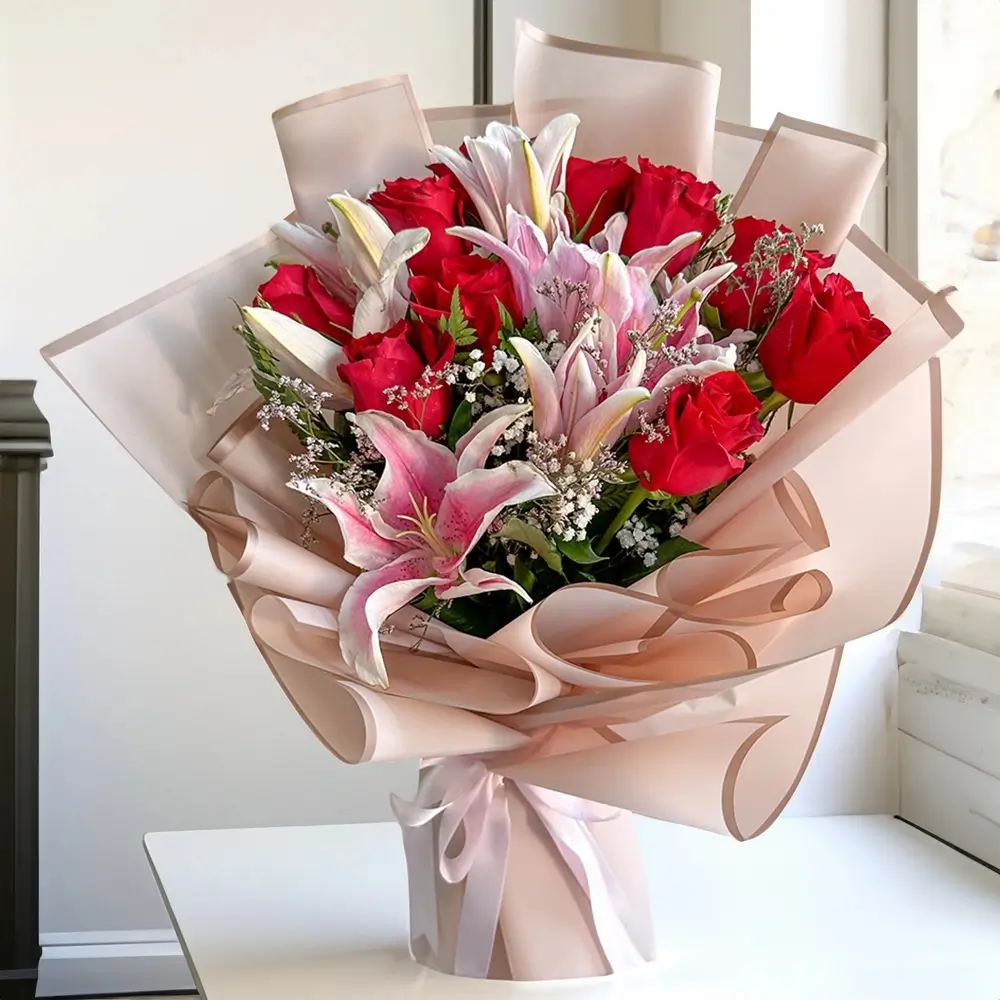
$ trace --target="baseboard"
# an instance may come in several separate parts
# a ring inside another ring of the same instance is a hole
[[[194,986],[180,946],[172,930],[61,933],[43,934],[41,938],[42,950],[37,993],[38,997],[122,996],[146,993],[191,992]]]

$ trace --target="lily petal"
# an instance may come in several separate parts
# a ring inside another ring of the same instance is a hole
[[[717,286],[734,272],[738,268],[735,263],[729,262],[706,270],[678,288],[673,296],[683,304],[690,296],[692,290],[697,289],[705,298]]]
[[[369,438],[386,460],[386,465],[374,494],[373,503],[386,524],[398,531],[412,530],[412,523],[399,518],[414,516],[416,510],[423,510],[425,502],[429,511],[436,511],[445,493],[446,485],[456,479],[457,461],[453,452],[443,445],[433,442],[421,431],[409,428],[396,416],[381,411],[369,410],[354,415],[355,423]]]
[[[531,219],[508,206],[506,215],[507,241],[510,247],[518,251],[525,259],[531,274],[535,274],[544,262],[548,252],[548,245],[544,234]]]
[[[591,247],[601,253],[610,252],[618,254],[620,250],[621,244],[628,222],[627,215],[623,212],[618,212],[609,217],[603,229],[592,237],[590,241]],[[633,256],[633,261],[638,254]]]
[[[490,573],[478,568],[468,568],[461,573],[461,582],[442,588],[436,588],[436,596],[445,600],[502,590],[512,590],[530,604],[532,598],[522,587],[513,580],[503,575]]]
[[[472,162],[460,153],[447,147],[436,145],[431,148],[433,158],[447,167],[458,179],[472,200],[485,230],[500,240],[505,236],[502,212],[502,206],[497,206],[490,197],[480,176]]]
[[[410,547],[386,538],[374,530],[369,517],[361,508],[355,495],[349,489],[336,489],[330,480],[317,478],[294,484],[292,488],[322,502],[336,518],[343,538],[344,558],[353,565],[363,570],[376,569],[394,560]]]
[[[540,130],[532,144],[532,150],[543,177],[546,201],[555,188],[564,186],[566,164],[572,149],[580,119],[576,114],[565,113],[551,120]]]
[[[550,203],[551,191],[546,185],[546,178],[529,141],[526,137],[514,151],[511,164],[511,180],[509,188],[510,204],[520,212],[529,216],[544,232],[548,232],[550,217]]]
[[[345,267],[335,240],[305,224],[282,221],[272,226],[272,231],[284,242],[315,268],[329,291],[349,305],[354,305],[357,297],[357,290]]]
[[[557,392],[561,398],[567,384],[572,366],[582,348],[586,347],[590,351],[597,351],[599,344],[598,330],[602,320],[597,314],[592,314],[583,324],[577,334],[567,346],[562,356],[557,363],[554,372]]]
[[[388,329],[403,316],[391,317],[400,312],[395,292],[394,281],[387,277],[383,282],[367,287],[356,305],[352,327],[352,337],[357,338]],[[405,315],[406,308],[404,307],[401,314]]]
[[[621,327],[632,313],[633,305],[628,270],[622,258],[616,253],[609,252],[602,255],[594,284],[591,290],[595,304],[604,315],[611,319],[617,329]]]
[[[564,193],[557,191],[551,195],[549,206],[550,223],[548,231],[552,239],[559,235],[572,240],[573,230],[566,209],[567,203]]]
[[[525,256],[517,249],[508,245],[501,239],[477,227],[450,227],[445,231],[450,235],[464,239],[476,246],[496,255],[506,264],[511,274],[519,306],[526,316],[535,308],[534,302],[533,273]]]
[[[571,433],[572,429],[581,418],[595,408],[598,402],[598,387],[587,356],[582,352],[578,352],[573,362],[561,398],[561,409],[564,427]]]
[[[379,638],[379,630],[388,617],[406,605],[430,586],[440,586],[451,582],[434,574],[429,554],[423,551],[407,553],[380,568],[362,573],[349,588],[342,601],[339,617],[341,652],[346,663],[353,667],[364,683],[383,688],[388,687],[388,679]]]
[[[531,411],[531,404],[509,404],[488,412],[479,419],[466,434],[459,438],[455,450],[458,461],[457,471],[459,476],[477,468],[483,468],[493,448],[514,422]]]
[[[372,333],[386,330],[405,317],[409,308],[408,293],[408,283],[409,273],[404,265],[406,261],[425,247],[430,235],[427,229],[420,227],[401,231],[393,235],[387,244],[380,259],[378,281],[365,290],[356,308],[352,330],[353,337],[358,338]]]
[[[646,388],[634,388],[621,390],[606,399],[582,418],[573,429],[569,437],[568,451],[574,453],[579,460],[592,459],[601,446],[612,445],[621,434],[634,407],[648,399],[650,394]]]
[[[552,249],[534,277],[535,288],[556,284],[555,278],[565,283],[581,284],[588,289],[597,281],[595,276],[600,264],[600,255],[586,245],[575,243],[562,235],[557,235],[553,243]],[[556,301],[551,296],[539,294],[534,297],[539,322],[544,333],[555,328],[565,340],[569,339],[576,324],[582,317],[584,304],[577,293],[573,293]]]
[[[680,235],[666,245],[656,246],[639,251],[629,259],[629,267],[641,269],[646,273],[648,281],[652,281],[665,265],[679,252],[702,238],[702,234],[697,232],[688,232]]]
[[[505,141],[487,137],[474,139],[466,138],[466,146],[470,160],[477,173],[482,188],[498,216],[503,212],[508,200],[507,194],[510,172],[511,148]]]
[[[345,193],[332,195],[328,200],[336,218],[339,235],[337,243],[345,266],[360,287],[367,288],[378,283],[381,274],[380,265],[383,253],[393,237],[392,231],[378,212],[369,205]]]
[[[513,461],[494,468],[472,470],[447,485],[438,512],[435,527],[440,537],[456,553],[446,566],[436,559],[436,567],[442,576],[450,576],[464,560],[468,553],[476,544],[502,509],[507,506],[554,495],[556,491],[544,475],[529,462]]]
[[[633,359],[626,372],[608,386],[607,391],[608,395],[623,389],[628,389],[640,386],[644,380],[647,363],[647,353],[641,349],[636,351]]]
[[[245,307],[240,311],[255,337],[282,362],[287,372],[303,379],[320,391],[331,393],[337,400],[353,399],[352,390],[338,377],[337,368],[347,360],[342,347],[325,336],[271,308]]]
[[[559,398],[554,371],[532,343],[523,338],[514,337],[509,339],[509,343],[517,353],[524,367],[531,395],[534,413],[534,429],[542,440],[557,440],[563,431]]]
[[[702,359],[692,364],[679,365],[668,370],[658,378],[650,394],[648,401],[640,405],[638,410],[652,416],[660,413],[670,389],[679,384],[694,379],[700,381],[715,373],[734,370],[737,357],[737,351],[735,345],[720,349],[718,344],[707,344],[703,350]]]

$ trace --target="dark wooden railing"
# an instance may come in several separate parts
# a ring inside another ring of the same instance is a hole
[[[38,615],[39,593],[39,477],[51,452],[49,427],[33,400],[34,381],[0,381],[0,999],[27,1000],[34,998],[40,954],[38,919]]]
[[[475,0],[474,7],[473,70],[473,103],[478,105],[491,104],[493,100],[493,0]]]

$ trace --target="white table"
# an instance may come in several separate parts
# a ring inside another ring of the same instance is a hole
[[[490,998],[612,998],[680,1000],[1000,1000],[1000,876],[888,816],[782,820],[759,840],[744,844],[686,828],[640,820],[640,829],[657,919],[660,960],[650,968],[610,979],[550,984],[515,984],[457,979],[423,969],[408,958],[406,882],[399,830],[391,824],[150,834],[146,848],[199,989],[206,1000],[376,1000],[383,998]]]

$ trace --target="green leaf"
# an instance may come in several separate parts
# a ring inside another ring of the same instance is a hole
[[[413,606],[420,610],[428,613],[432,612],[441,603],[435,596],[432,588],[428,588],[420,597],[412,602]]]
[[[722,322],[719,312],[717,308],[703,301],[700,307],[700,316],[704,324],[714,330],[722,330]]]
[[[756,393],[771,388],[771,383],[763,369],[755,372],[749,372],[745,371],[739,372],[740,375],[750,389]]]
[[[458,346],[470,346],[477,343],[477,335],[467,320],[461,305],[458,285],[453,290],[451,299],[449,315],[446,320],[439,320],[439,327],[450,335]],[[440,327],[442,321],[444,321],[444,326]]]
[[[522,588],[530,594],[536,582],[536,576],[524,560],[518,557],[514,566],[514,579]]]
[[[439,603],[434,615],[442,622],[468,634],[487,637],[495,630],[495,625],[488,614],[470,599],[466,598]]]
[[[594,552],[589,539],[581,540],[567,541],[561,538],[556,540],[556,545],[561,553],[575,563],[581,565],[588,565],[600,562],[606,561],[607,557],[601,556]]]
[[[657,566],[663,565],[684,554],[703,550],[706,546],[679,536],[665,541],[658,546],[656,555],[657,561]]]
[[[525,322],[520,333],[521,337],[533,343],[543,340],[543,334],[536,313],[532,312]]]
[[[516,327],[513,318],[502,302],[497,298],[497,302],[501,326],[500,332],[503,339],[507,339],[511,336],[516,335]]]
[[[575,242],[584,242],[587,237],[588,230],[596,215],[602,201],[607,191],[601,193],[590,214],[582,225],[578,225],[575,213],[573,215],[571,222],[572,230],[573,230],[571,239]]]
[[[463,399],[456,408],[449,424],[446,441],[448,448],[454,451],[458,441],[472,426],[472,406],[468,401]]]
[[[525,544],[534,550],[550,568],[557,572],[562,573],[562,560],[559,552],[544,533],[537,527],[529,524],[517,518],[509,518],[500,532],[500,537]]]

